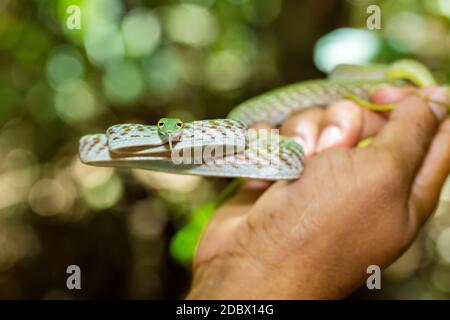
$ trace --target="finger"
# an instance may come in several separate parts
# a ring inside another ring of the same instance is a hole
[[[258,130],[269,130],[274,128],[275,127],[271,124],[269,123],[259,122],[261,123],[257,123],[250,126],[250,128]]]
[[[268,186],[262,185],[259,187],[257,187],[249,181],[248,183],[243,183],[236,192],[230,199],[226,200],[224,204],[219,208],[217,210],[214,215],[214,220],[222,222],[226,220],[246,214],[254,203]]]
[[[390,153],[403,171],[407,178],[413,179],[424,159],[433,137],[438,127],[439,123],[445,115],[445,110],[431,103],[427,103],[424,99],[412,95],[408,95],[399,102],[394,110],[391,114],[388,122],[385,127],[377,136],[372,143],[372,147],[382,148]],[[426,94],[431,98],[441,101],[450,101],[446,91],[442,88],[435,87],[429,88]],[[440,108],[441,112],[435,111]]]
[[[439,200],[440,190],[441,190],[446,179],[450,172],[450,119],[446,119],[440,126],[438,132],[433,140],[428,153],[420,169],[413,186],[411,200],[416,201],[415,206],[422,209],[417,214],[418,219],[417,223],[423,224],[429,216],[434,210]]]
[[[285,121],[280,130],[281,135],[292,137],[301,144],[304,150],[306,157],[312,156],[315,152],[320,130],[320,124],[323,118],[324,110],[320,108],[311,108],[295,114]]]
[[[352,147],[361,139],[374,134],[381,129],[385,122],[383,118],[377,114],[361,108],[358,104],[349,100],[343,100],[332,104],[327,108],[321,125],[322,129],[319,139],[317,148],[317,152],[336,147]]]
[[[405,97],[415,92],[417,88],[411,86],[401,87],[401,88],[389,86],[381,86],[374,91],[372,95],[372,101],[377,104],[390,104],[395,103],[399,101]]]
[[[374,136],[383,128],[387,121],[387,120],[383,115],[382,113],[375,112],[365,109],[362,110],[363,114],[363,127],[359,138],[360,140],[365,138]]]

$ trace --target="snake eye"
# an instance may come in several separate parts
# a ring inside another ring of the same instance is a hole
[[[182,128],[183,127],[183,123],[181,122],[177,122],[176,124],[177,128]]]
[[[157,124],[158,128],[160,128],[164,127],[164,122],[163,121],[159,121]]]

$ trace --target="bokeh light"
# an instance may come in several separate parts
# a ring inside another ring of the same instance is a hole
[[[132,102],[137,99],[142,92],[143,88],[143,81],[141,73],[137,66],[132,61],[125,61],[118,63],[113,63],[109,65],[103,78],[103,87],[105,94],[112,102],[116,102],[122,104],[126,104]]]
[[[131,233],[136,237],[143,239],[149,239],[156,238],[161,235],[165,227],[168,220],[168,217],[165,211],[160,202],[152,201],[141,201],[134,205],[131,211],[131,214],[129,218],[129,225]]]
[[[437,251],[439,255],[444,261],[445,262],[450,264],[450,228],[445,228],[440,234],[437,240],[436,245]]]
[[[445,17],[450,18],[450,2],[446,0],[430,0],[425,2],[426,6],[436,14],[441,15]]]
[[[72,164],[73,168],[73,176],[80,186],[82,194],[90,207],[94,209],[103,209],[111,207],[119,201],[123,191],[123,186],[122,182],[112,168],[100,168],[92,167],[82,164],[79,159],[75,159]]]
[[[60,87],[65,81],[70,80],[79,79],[84,76],[84,67],[82,59],[79,53],[73,49],[69,47],[62,47],[55,50],[53,54],[50,58],[47,65],[47,76],[48,80],[52,86],[56,89]]]
[[[250,67],[245,58],[231,51],[224,51],[212,54],[206,65],[206,79],[211,89],[222,91],[231,90],[239,88],[246,82],[250,74]]]
[[[185,73],[185,67],[182,58],[176,49],[171,47],[161,49],[157,52],[143,61],[143,70],[145,79],[150,93],[154,96],[161,98],[168,98],[178,95],[182,89],[184,73]]]
[[[117,175],[111,174],[106,181],[102,183],[88,184],[84,186],[82,191],[85,198],[87,202],[92,208],[97,209],[103,209],[111,207],[117,203],[122,195],[123,190],[123,186],[121,181]]]
[[[177,192],[184,193],[192,192],[199,185],[203,179],[202,177],[196,176],[183,175],[167,173],[147,171],[137,169],[133,169],[133,175],[141,182],[145,185],[153,189],[170,190]]]
[[[402,12],[390,19],[386,26],[386,33],[388,36],[388,40],[395,49],[404,52],[414,52],[420,50],[423,46],[428,36],[427,25],[424,17],[418,14],[407,12]],[[415,30],[414,34],[411,30]]]
[[[379,52],[381,44],[378,36],[374,33],[366,30],[345,28],[335,30],[319,39],[314,50],[314,61],[317,67],[324,72],[329,72],[339,64],[362,64],[371,62]]]
[[[114,24],[109,22],[95,24],[86,31],[85,40],[87,53],[91,62],[96,65],[103,66],[120,59],[125,55],[125,49],[122,35],[118,27]]]
[[[216,18],[206,9],[204,7],[190,4],[185,4],[171,7],[167,9],[166,17],[167,31],[170,37],[175,41],[198,47],[206,46],[214,41],[218,32],[218,28]]]
[[[267,24],[275,20],[279,14],[281,9],[281,0],[246,0],[241,2],[242,4],[242,9],[243,13],[247,20],[253,23],[258,25]]]
[[[100,110],[97,104],[93,93],[89,85],[87,85],[84,81],[78,80],[69,80],[59,85],[58,90],[55,95],[54,101],[56,110],[61,119],[70,124],[76,125],[81,122],[92,118],[99,114]]]
[[[151,53],[158,45],[160,38],[160,28],[159,23],[154,14],[147,10],[139,8],[129,12],[123,20],[122,25],[122,32],[127,53],[131,56],[136,57],[143,56]]]
[[[38,214],[44,216],[49,216],[57,214],[63,211],[66,204],[66,196],[63,187],[55,180],[45,178],[39,181],[34,184],[30,190],[28,195],[31,208]]]

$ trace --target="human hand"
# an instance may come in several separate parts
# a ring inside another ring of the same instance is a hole
[[[266,191],[267,182],[250,182],[217,211],[204,232],[194,260],[194,278],[189,298],[341,298],[348,295],[364,282],[368,265],[376,264],[382,268],[388,266],[406,249],[437,204],[440,190],[450,170],[450,120],[443,109],[418,97],[414,88],[397,89],[386,87],[376,91],[373,96],[374,103],[396,103],[397,107],[390,115],[380,115],[362,109],[350,101],[341,101],[325,109],[310,109],[293,116],[281,127],[281,134],[297,137],[305,147],[307,156],[317,155],[308,160],[302,177],[298,181],[273,183]],[[421,94],[450,104],[450,98],[443,88],[434,87],[420,90]],[[351,148],[361,139],[376,134],[372,143],[364,149]]]

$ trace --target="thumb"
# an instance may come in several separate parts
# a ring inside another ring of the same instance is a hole
[[[422,98],[417,95],[409,95],[402,99],[391,114],[388,122],[384,128],[374,140],[372,144],[372,148],[382,148],[389,152],[394,158],[399,166],[409,179],[413,179],[419,169],[422,162],[426,155],[432,140],[440,123],[446,117],[446,110],[438,104],[425,101],[430,99],[447,103],[450,103],[450,98],[447,91],[443,88],[439,87],[429,87],[419,92],[426,98]]]

